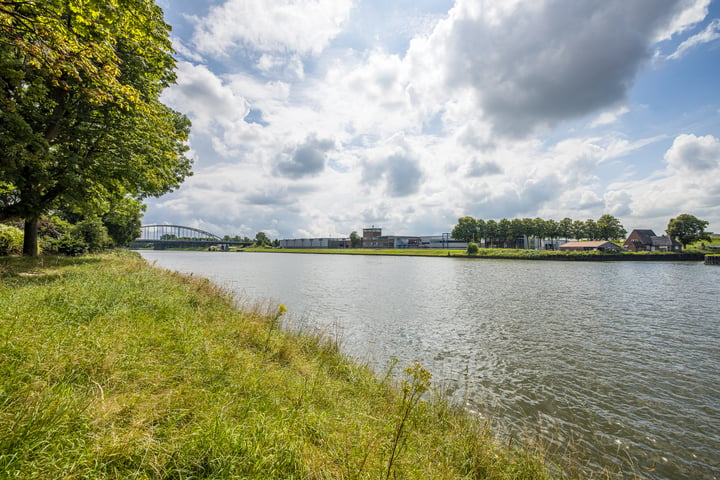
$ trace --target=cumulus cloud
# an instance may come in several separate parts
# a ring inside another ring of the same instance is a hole
[[[299,196],[306,195],[312,193],[317,189],[311,186],[290,185],[292,186],[282,185],[273,185],[271,186],[261,186],[244,196],[244,200],[247,204],[255,206],[280,206],[285,207],[293,204]]]
[[[672,19],[669,23],[666,28],[661,30],[654,40],[657,42],[670,39],[677,34],[682,33],[703,20],[707,17],[709,6],[712,0],[683,0],[681,3],[681,8]]]
[[[482,115],[489,119],[497,133],[517,137],[526,135],[544,127],[551,127],[564,120],[585,115],[623,101],[632,85],[639,68],[652,57],[652,46],[661,32],[665,32],[681,13],[686,10],[689,2],[678,0],[612,0],[597,2],[590,0],[569,2],[557,0],[506,3],[501,7],[479,6],[471,0],[458,0],[447,21],[440,23],[434,38],[442,47],[439,57],[444,60],[447,83],[453,88],[468,87],[475,90]]]
[[[496,162],[488,160],[484,161],[480,161],[476,159],[471,162],[468,171],[468,175],[472,177],[481,177],[485,176],[501,174],[503,171],[501,167]]]
[[[618,217],[623,217],[631,214],[632,210],[631,206],[633,201],[632,195],[628,192],[624,191],[609,191],[604,194],[605,212]]]
[[[309,176],[315,176],[319,174],[324,170],[326,165],[327,153],[334,148],[334,142],[327,140],[320,140],[314,136],[310,136],[303,144],[299,145],[290,153],[285,153],[284,158],[279,161],[277,165],[277,170],[280,175],[291,178],[296,179]]]
[[[196,28],[193,40],[199,51],[217,56],[225,56],[234,48],[245,44],[258,51],[267,52],[297,52],[301,54],[318,54],[327,46],[330,40],[340,32],[342,24],[347,20],[353,4],[352,0],[307,0],[300,2],[293,0],[227,0],[222,4],[212,8],[207,16],[201,19],[196,19]]]
[[[198,53],[184,44],[184,42],[180,38],[173,36],[171,39],[174,51],[175,51],[176,55],[183,59],[200,63],[204,62],[203,57]]]
[[[456,1],[453,9],[440,16],[434,3],[432,20],[390,45],[383,41],[388,35],[368,33],[355,23],[357,12],[376,8],[376,15],[404,15],[408,9],[371,1],[351,9],[351,1],[221,0],[199,9],[210,13],[194,19],[195,35],[175,41],[181,59],[178,63],[178,84],[166,90],[167,103],[192,117],[191,145],[197,156],[196,175],[177,191],[154,203],[148,217],[164,210],[178,223],[203,221],[226,228],[223,233],[277,232],[280,237],[342,235],[368,224],[382,225],[386,233],[437,233],[449,230],[460,215],[483,217],[597,218],[603,212],[634,219],[677,215],[679,209],[701,215],[720,204],[716,137],[664,133],[671,122],[673,131],[682,131],[689,119],[697,126],[704,121],[686,107],[679,107],[673,120],[637,122],[667,97],[649,99],[641,108],[628,95],[638,71],[645,66],[662,38],[664,49],[688,39],[677,55],[713,37],[716,25],[693,36],[693,26],[706,17],[708,0],[565,1],[551,0]],[[360,46],[351,40],[367,33]],[[625,114],[634,121],[617,122]],[[425,1],[412,8],[429,8]]]
[[[632,195],[630,219],[637,224],[653,225],[658,228],[665,226],[670,218],[684,212],[689,212],[701,218],[713,220],[717,219],[716,210],[720,202],[720,140],[712,135],[698,137],[692,134],[684,134],[676,137],[664,156],[665,165],[651,176],[638,180],[611,183],[608,187],[608,192],[615,192],[619,197],[624,191]]]
[[[267,76],[279,76],[282,78],[303,79],[305,75],[302,60],[299,55],[275,55],[264,53],[257,62],[256,67]]]
[[[710,135],[699,137],[692,134],[684,134],[675,138],[671,147],[666,153],[664,158],[669,165],[675,168],[686,169],[695,173],[705,173],[720,168],[720,141],[715,137]]]
[[[180,61],[177,67],[177,84],[163,93],[163,101],[170,105],[180,109],[190,117],[193,122],[193,129],[205,132],[211,131],[213,127],[219,124],[241,120],[249,113],[249,105],[244,97],[236,94],[224,84],[222,80],[212,72],[204,65],[195,65],[188,62]]]
[[[413,158],[405,153],[396,153],[377,161],[372,162],[368,161],[363,166],[362,181],[366,184],[372,185],[383,184],[386,193],[392,197],[405,197],[418,192],[424,176],[423,172],[418,160]]]
[[[394,197],[403,197],[415,193],[419,190],[423,175],[419,164],[414,160],[405,156],[395,155],[387,159],[387,168],[386,172],[387,178],[387,189],[389,194]]]

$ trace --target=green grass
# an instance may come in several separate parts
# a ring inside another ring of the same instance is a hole
[[[541,447],[502,443],[494,437],[488,423],[448,403],[441,394],[427,389],[430,379],[418,364],[383,379],[340,353],[335,341],[278,328],[284,318],[280,310],[246,305],[238,308],[232,296],[207,281],[151,267],[134,254],[73,258],[49,257],[36,260],[0,257],[0,479],[103,478],[172,479],[218,478],[274,479],[495,479],[566,478],[544,460]]]
[[[503,259],[552,260],[595,260],[616,258],[631,260],[635,258],[670,259],[677,257],[677,253],[667,252],[629,252],[625,251],[614,253],[606,253],[595,251],[563,251],[524,249],[496,248],[480,248],[476,255],[468,255],[465,250],[455,249],[374,249],[327,249],[323,248],[309,249],[276,249],[250,248],[245,252],[301,253],[306,254],[330,254],[363,255],[417,256],[430,257],[490,258]],[[694,260],[700,260],[703,258],[699,257]]]

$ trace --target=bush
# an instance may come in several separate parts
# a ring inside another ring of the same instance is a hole
[[[478,244],[473,242],[469,242],[467,248],[467,253],[470,255],[477,255],[479,251]]]
[[[73,240],[85,243],[89,252],[94,253],[102,251],[110,247],[112,241],[109,236],[106,228],[99,218],[87,218],[77,223],[72,230],[72,234]]]
[[[85,254],[88,252],[89,248],[88,244],[81,239],[65,233],[61,238],[50,240],[48,250],[52,252],[69,256],[77,256]]]
[[[3,256],[22,253],[24,235],[22,231],[19,229],[10,225],[0,224],[0,255]]]

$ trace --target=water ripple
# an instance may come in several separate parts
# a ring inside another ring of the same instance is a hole
[[[720,475],[720,269],[699,264],[639,262],[617,263],[540,262],[386,257],[145,252],[146,257],[166,267],[201,274],[255,298],[277,300],[319,328],[340,328],[343,346],[351,354],[382,369],[393,356],[405,364],[419,360],[433,372],[433,380],[470,409],[492,418],[500,431],[528,434],[545,441],[550,451],[588,467],[619,470],[654,479],[712,479]]]

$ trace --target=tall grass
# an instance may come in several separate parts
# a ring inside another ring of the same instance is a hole
[[[586,251],[569,251],[499,248],[479,248],[476,253],[469,254],[467,250],[455,249],[357,249],[330,249],[320,248],[308,249],[244,249],[247,252],[286,253],[320,254],[371,255],[409,256],[426,257],[446,257],[506,259],[531,260],[595,261],[610,260],[685,260],[698,261],[702,260],[702,254],[694,250],[679,254],[675,252],[632,252],[626,251],[614,252]]]
[[[388,478],[457,479],[481,478],[504,479],[563,477],[556,468],[551,470],[539,453],[497,441],[485,422],[468,414],[427,389],[430,379],[418,365],[407,370],[399,385],[340,354],[335,340],[278,329],[278,310],[260,307],[238,309],[231,295],[207,281],[153,268],[135,255],[108,255],[82,258],[0,259],[0,478],[124,478],[365,479]]]

